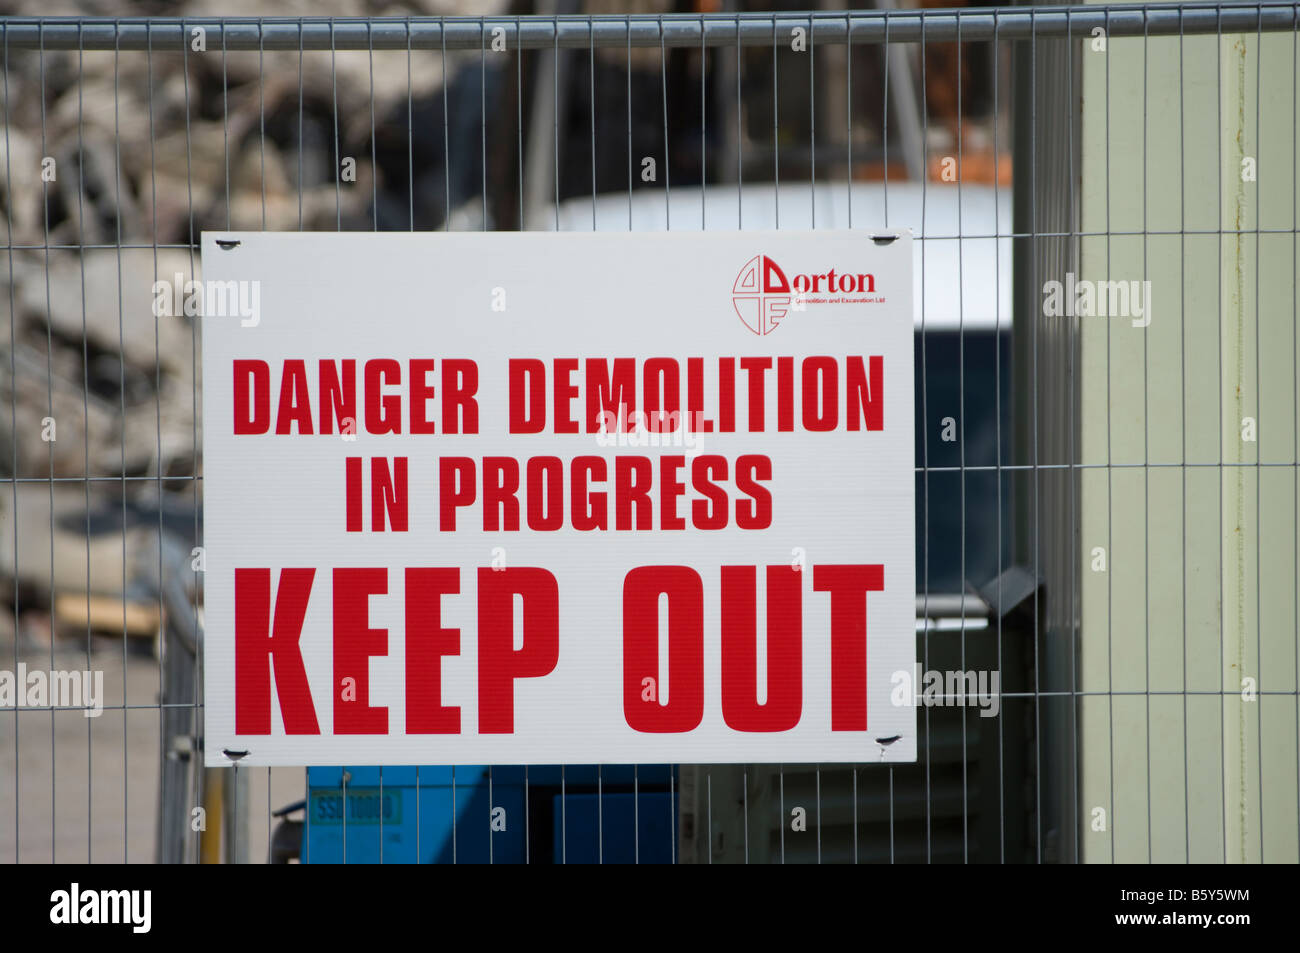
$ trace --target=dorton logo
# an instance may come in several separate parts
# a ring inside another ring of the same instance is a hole
[[[742,268],[733,287],[733,307],[745,326],[756,335],[766,335],[772,332],[791,310],[802,311],[808,304],[879,303],[884,298],[876,297],[875,276],[870,273],[838,271],[832,268],[821,274],[795,274],[792,279],[787,277],[783,269],[769,256],[759,254],[750,259]]]
[[[771,333],[789,310],[792,296],[791,286],[780,266],[768,256],[760,254],[753,257],[742,268],[733,287],[733,305],[742,322],[755,334],[764,335]]]

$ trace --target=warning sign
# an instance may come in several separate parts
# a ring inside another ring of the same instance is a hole
[[[915,708],[891,703],[892,674],[913,669],[915,630],[912,254],[910,234],[815,231],[621,234],[206,234],[203,239],[204,665],[207,764],[290,765],[913,761],[916,755]]]

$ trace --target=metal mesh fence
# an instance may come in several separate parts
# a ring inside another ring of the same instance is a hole
[[[13,611],[0,614],[0,660],[14,687],[0,719],[0,854],[15,861],[278,860],[824,862],[1296,861],[1300,856],[1300,566],[1296,301],[1298,4],[1295,2],[624,16],[3,20],[5,350],[0,572]],[[917,687],[937,673],[940,688],[924,694],[916,765],[697,765],[203,771],[201,391],[197,316],[158,312],[158,292],[196,279],[202,230],[745,229],[913,227],[917,240]],[[496,828],[493,811],[508,801],[521,820]],[[36,671],[49,673],[44,696],[26,689]],[[59,701],[75,674],[82,703]]]

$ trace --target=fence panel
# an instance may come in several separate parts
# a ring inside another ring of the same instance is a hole
[[[939,862],[1292,861],[1300,860],[1300,472],[1300,397],[1296,294],[1298,3],[1250,2],[866,11],[456,18],[11,18],[0,21],[4,63],[3,296],[10,333],[1,341],[0,576],[13,608],[1,614],[0,857],[17,861],[342,861]],[[923,697],[916,765],[690,765],[203,770],[202,765],[202,470],[198,316],[184,310],[202,230],[684,230],[912,227],[917,239],[917,674],[940,683]],[[494,830],[494,807],[524,821]]]

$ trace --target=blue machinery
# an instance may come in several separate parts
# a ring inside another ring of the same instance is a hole
[[[567,766],[519,767],[446,766],[365,768],[310,767],[301,860],[305,863],[565,863],[666,863],[676,859],[677,813],[675,770],[668,766]]]

